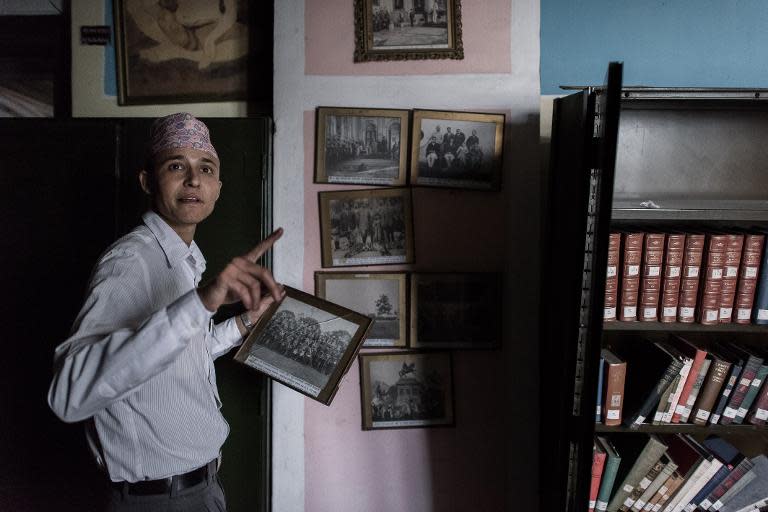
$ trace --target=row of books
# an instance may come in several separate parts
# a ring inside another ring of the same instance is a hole
[[[755,233],[717,233],[616,231],[609,235],[604,321],[651,321],[714,324],[723,323],[768,324],[768,251],[764,250],[766,235]]]
[[[594,441],[589,504],[589,511],[623,512],[627,511],[676,512],[701,510],[723,512],[744,512],[763,509],[768,503],[768,457],[764,454],[748,458],[727,441],[717,436],[711,436],[699,443],[691,435],[677,434],[641,436],[617,436],[613,439],[603,436],[596,436]]]
[[[683,337],[672,335],[666,339],[657,341],[643,340],[627,340],[618,347],[608,347],[601,350],[597,397],[596,422],[609,426],[626,425],[634,429],[643,424],[662,424],[691,423],[699,425],[722,425],[747,423],[764,426],[768,420],[768,353],[764,348],[713,340],[709,346],[693,342]]]

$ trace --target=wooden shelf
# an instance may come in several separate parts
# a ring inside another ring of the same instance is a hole
[[[680,200],[658,199],[645,201],[616,199],[613,204],[612,215],[612,220],[655,220],[694,221],[768,221],[768,201],[760,200]]]
[[[723,333],[761,333],[768,334],[768,325],[740,324],[733,323],[712,325],[704,325],[696,323],[682,323],[642,322],[638,321],[634,322],[626,322],[615,321],[611,322],[603,322],[603,332],[700,332]]]
[[[624,426],[608,426],[601,424],[595,424],[595,433],[699,433],[704,432],[714,434],[726,434],[763,432],[768,433],[768,427],[748,424],[724,425],[709,425],[703,426],[691,424],[657,425],[641,425],[636,428],[631,428]]]

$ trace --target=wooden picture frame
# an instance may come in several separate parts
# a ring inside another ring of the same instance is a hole
[[[381,347],[406,347],[408,330],[407,281],[407,274],[403,272],[390,273],[386,272],[327,272],[317,271],[315,275],[315,292],[316,296],[366,315],[374,320],[362,348]]]
[[[464,59],[460,0],[355,0],[355,47],[354,62],[373,61],[440,59]]]
[[[360,353],[359,358],[361,394],[362,430],[415,428],[450,426],[455,425],[452,366],[451,354],[447,352],[389,351],[390,352]]]
[[[372,322],[368,317],[290,287],[286,287],[286,297],[279,303],[273,304],[259,320],[235,356],[235,360],[325,405],[329,405],[337,392],[340,381],[349,368],[364,340]]]
[[[148,3],[137,0],[115,0],[115,37],[118,78],[118,105],[129,105],[244,100],[248,98],[249,22],[247,3],[230,0],[219,2],[179,2],[174,10],[160,2]]]
[[[314,183],[327,183],[396,186],[405,185],[407,177],[409,110],[323,107],[318,107],[316,111],[315,168]]]
[[[505,119],[505,113],[480,113],[425,110],[414,110],[411,136],[410,185],[485,190],[500,190],[501,184]]]
[[[502,327],[502,290],[503,274],[494,272],[460,273],[417,273],[410,275],[410,322],[409,347],[421,349],[488,349],[500,347]]]
[[[381,188],[360,190],[318,192],[320,214],[322,258],[322,268],[414,263],[414,249],[411,190],[407,188]]]

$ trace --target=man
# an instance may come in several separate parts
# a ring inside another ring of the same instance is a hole
[[[472,130],[472,134],[467,138],[466,143],[467,146],[470,150],[474,145],[479,144],[479,138],[477,137],[476,130]]]
[[[73,326],[72,335],[56,349],[54,375],[47,399],[52,410],[65,422],[85,421],[90,448],[109,485],[107,511],[225,510],[224,496],[216,475],[220,450],[230,430],[221,413],[213,360],[239,343],[270,304],[283,298],[285,292],[268,271],[255,262],[283,234],[280,228],[249,252],[234,259],[206,285],[198,286],[206,261],[193,239],[197,225],[212,213],[221,189],[218,158],[205,125],[188,113],[179,113],[156,120],[152,126],[147,162],[139,177],[141,188],[150,196],[151,208],[143,217],[143,223],[111,246],[98,260],[88,285],[87,298]],[[246,313],[212,326],[211,317],[222,304],[239,300],[245,305]]]

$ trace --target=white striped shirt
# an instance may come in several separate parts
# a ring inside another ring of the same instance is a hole
[[[101,256],[91,276],[85,302],[74,324],[71,336],[55,349],[55,371],[48,397],[49,406],[63,421],[72,422],[92,418],[93,422],[89,437],[97,461],[105,467],[112,481],[131,481],[163,478],[195,469],[216,458],[230,428],[221,414],[213,360],[240,342],[242,338],[233,318],[214,326],[210,325],[211,314],[203,305],[195,289],[205,269],[205,259],[194,241],[189,247],[154,211],[143,215],[144,223],[116,242]]]

